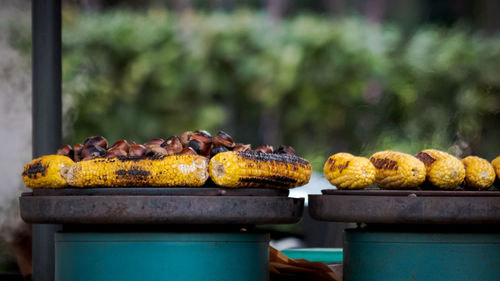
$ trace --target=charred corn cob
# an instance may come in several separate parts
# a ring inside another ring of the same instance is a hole
[[[495,171],[493,167],[487,160],[474,156],[469,156],[461,160],[465,167],[465,184],[468,186],[479,189],[486,189],[490,187],[493,183],[495,179]]]
[[[372,184],[375,178],[375,168],[367,158],[363,157],[356,157],[348,153],[338,153],[331,156],[324,165],[323,170],[325,176],[331,184],[335,185],[339,189],[362,189]]]
[[[380,151],[371,156],[370,160],[376,169],[375,180],[376,185],[385,189],[397,189],[401,188],[404,189],[417,187],[425,181],[426,173],[424,164],[414,156],[404,153],[392,151]]]
[[[228,151],[217,154],[213,157],[209,164],[209,171],[211,179],[219,186],[236,188],[237,187],[256,187],[279,188],[290,188],[303,185],[309,182],[312,170],[311,164],[306,160],[296,156],[281,154],[237,151]]]
[[[60,188],[67,185],[66,179],[66,175],[69,169],[74,163],[69,157],[60,155],[47,155],[33,160],[24,167],[22,174],[23,180],[26,186],[32,188]]]
[[[498,179],[500,180],[500,156],[496,157],[494,160],[493,159],[491,163],[494,168]]]
[[[423,162],[426,168],[427,176],[426,178],[428,182],[437,187],[444,189],[453,189],[459,186],[464,181],[465,175],[465,168],[462,162],[457,158],[445,152],[432,149],[428,149],[422,151],[415,156]]]
[[[78,162],[69,169],[67,180],[69,185],[80,187],[94,187],[101,186],[114,187],[137,186],[200,186],[204,184],[208,177],[208,159],[202,156],[196,155],[175,155],[173,156],[139,157],[135,159],[118,157],[109,159],[105,158],[97,158],[85,161]]]

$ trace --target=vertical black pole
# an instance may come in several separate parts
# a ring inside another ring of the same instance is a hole
[[[33,128],[32,139],[33,157],[55,153],[61,142],[62,133],[61,124],[61,82],[61,0],[32,0],[32,55],[33,59],[32,86],[32,124]],[[33,277],[35,281],[54,281],[54,232],[58,229],[57,225],[38,224],[33,226]]]

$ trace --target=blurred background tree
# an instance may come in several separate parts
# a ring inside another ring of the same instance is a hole
[[[298,152],[312,161],[316,169],[320,169],[326,157],[335,152],[346,151],[366,155],[381,149],[396,149],[411,153],[430,147],[447,150],[460,156],[474,153],[490,159],[500,151],[499,133],[500,109],[499,85],[500,40],[495,35],[496,17],[484,18],[492,4],[487,1],[401,1],[396,5],[391,1],[322,1],[318,2],[277,0],[269,1],[140,1],[67,1],[64,11],[64,57],[63,68],[66,142],[79,143],[88,135],[106,135],[111,141],[127,138],[139,141],[178,134],[187,129],[225,130],[241,141],[254,144],[285,144],[295,146]]]

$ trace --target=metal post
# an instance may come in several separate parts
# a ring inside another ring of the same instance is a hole
[[[32,86],[32,139],[33,157],[54,153],[61,143],[62,132],[61,127],[61,55],[61,0],[32,0],[32,55],[33,59]],[[58,229],[58,225],[39,224],[33,226],[33,280],[38,281],[54,281],[54,232]]]

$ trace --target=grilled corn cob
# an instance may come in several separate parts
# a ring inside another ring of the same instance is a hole
[[[375,181],[376,185],[385,189],[413,188],[418,186],[425,181],[426,174],[425,165],[414,156],[404,153],[392,151],[380,151],[371,156],[370,161],[376,167]]]
[[[426,178],[429,183],[439,188],[446,189],[453,189],[459,186],[464,181],[465,175],[465,167],[461,161],[448,153],[432,149],[428,149],[422,151],[415,156],[423,162],[426,168],[427,176]]]
[[[496,172],[497,177],[500,181],[500,156],[496,157],[494,160],[493,159],[491,163],[494,168]]]
[[[68,173],[68,184],[77,187],[94,187],[101,186],[114,187],[137,186],[200,186],[204,184],[208,177],[208,159],[202,156],[196,155],[175,155],[173,156],[139,157],[135,159],[118,157],[109,159],[105,158],[97,158],[85,161],[78,162],[72,166]]]
[[[469,156],[461,160],[465,167],[465,184],[468,186],[479,189],[486,189],[490,187],[493,183],[495,179],[495,171],[493,167],[487,160],[474,156]]]
[[[309,182],[312,170],[311,164],[306,160],[296,156],[281,154],[262,153],[260,152],[229,151],[216,154],[209,163],[209,171],[211,179],[219,186],[235,188],[238,187],[257,187],[278,188],[285,189],[303,185]]]
[[[324,165],[323,170],[325,176],[331,184],[335,185],[339,189],[362,189],[372,184],[375,178],[375,168],[367,158],[363,157],[356,157],[348,153],[338,153],[331,156]]]
[[[60,155],[47,155],[33,160],[24,167],[22,174],[23,180],[26,186],[32,188],[60,188],[67,185],[66,178],[66,174],[70,168],[74,163],[69,157]]]

